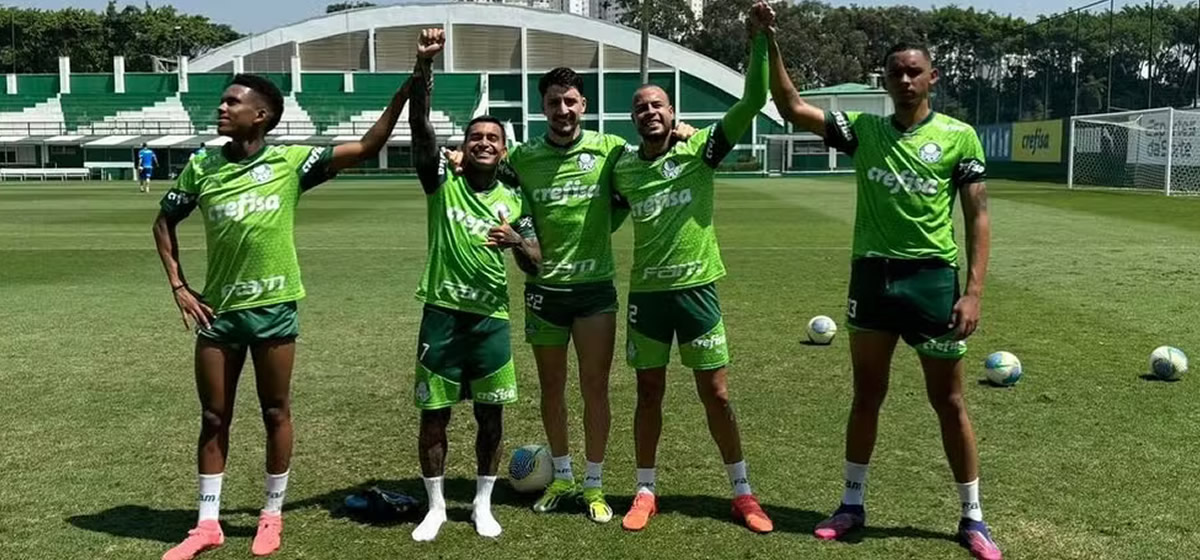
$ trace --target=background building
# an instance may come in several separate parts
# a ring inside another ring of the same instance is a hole
[[[632,93],[640,83],[639,64],[640,34],[634,30],[593,18],[508,4],[470,2],[389,6],[352,10],[313,18],[240,39],[190,61],[182,59],[177,74],[125,73],[123,59],[116,56],[112,74],[72,74],[69,59],[61,58],[59,75],[11,75],[0,98],[0,146],[11,146],[22,162],[53,167],[96,167],[108,162],[132,163],[131,148],[145,142],[159,150],[164,174],[182,168],[191,150],[203,142],[212,147],[227,141],[215,132],[215,113],[220,94],[237,72],[254,72],[272,79],[285,94],[285,113],[272,141],[324,145],[356,139],[370,127],[414,66],[416,38],[422,28],[439,27],[447,30],[447,48],[434,62],[438,72],[433,119],[443,143],[458,143],[463,125],[476,115],[491,114],[511,123],[518,139],[526,140],[543,134],[548,126],[541,113],[537,82],[543,72],[558,66],[571,66],[583,75],[588,106],[584,127],[638,139],[629,114]],[[650,41],[651,81],[664,87],[672,97],[680,118],[699,128],[716,122],[743,92],[743,75],[677,44],[654,38]],[[784,131],[774,106],[769,103],[727,162],[730,167],[761,168],[762,149],[755,138]],[[405,169],[411,167],[409,128],[402,124],[389,142],[389,148],[365,168]]]

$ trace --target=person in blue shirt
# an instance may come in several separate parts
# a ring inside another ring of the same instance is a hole
[[[149,193],[150,189],[149,181],[153,174],[153,169],[157,162],[157,157],[153,150],[149,149],[146,143],[143,143],[141,148],[137,154],[137,166],[140,192]]]
[[[191,155],[189,159],[202,158],[206,155],[206,147],[204,143],[201,143],[198,149]]]

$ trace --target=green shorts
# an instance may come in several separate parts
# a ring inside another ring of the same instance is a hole
[[[669,364],[672,341],[678,340],[680,358],[683,365],[694,370],[710,370],[722,367],[730,362],[724,326],[715,284],[711,283],[701,286],[672,291],[633,293],[629,294],[627,341],[627,363],[637,370],[663,367]]]
[[[512,360],[509,321],[431,305],[425,305],[419,333],[414,391],[414,402],[419,409],[434,410],[451,407],[461,400],[473,400],[477,403],[508,405],[518,400],[515,368]]]
[[[889,332],[898,334],[921,354],[941,359],[959,359],[966,354],[966,342],[953,339],[952,310],[959,297],[959,284],[957,270],[941,259],[904,260],[877,258],[860,258],[852,261],[852,267],[847,310],[847,324],[852,330]]]
[[[209,328],[197,327],[196,332],[198,336],[224,345],[237,346],[249,345],[263,341],[295,338],[299,335],[297,305],[295,301],[224,312],[215,316]]]
[[[564,286],[549,286],[534,284],[526,284],[525,294],[526,308],[525,331],[527,343],[537,346],[564,346],[568,344],[571,334],[571,328],[575,320],[605,313],[615,313],[618,307],[616,289],[611,281]]]

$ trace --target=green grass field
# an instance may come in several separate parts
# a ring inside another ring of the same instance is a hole
[[[774,535],[756,536],[728,520],[728,483],[688,372],[672,366],[659,470],[662,512],[642,534],[625,534],[617,522],[597,527],[579,513],[535,515],[529,498],[497,485],[497,515],[506,532],[497,543],[478,539],[466,519],[474,488],[473,423],[464,405],[452,425],[447,491],[453,520],[436,543],[417,547],[408,536],[413,524],[370,527],[338,516],[344,494],[371,483],[423,496],[416,458],[416,412],[409,403],[419,305],[412,296],[424,263],[424,203],[416,182],[332,182],[303,197],[296,234],[308,297],[301,305],[302,332],[293,392],[297,439],[282,558],[515,558],[543,554],[581,558],[662,558],[966,559],[951,537],[958,518],[957,498],[912,350],[898,351],[868,492],[872,526],[854,543],[820,543],[810,536],[813,525],[835,505],[840,494],[844,425],[850,394],[849,358],[844,333],[829,348],[800,345],[805,322],[816,313],[843,319],[854,202],[850,178],[722,181],[718,184],[717,225],[729,276],[719,284],[734,356],[731,383],[755,490],[777,523]],[[1200,381],[1165,383],[1142,379],[1151,349],[1169,343],[1200,355],[1200,328],[1195,321],[1200,201],[992,181],[993,255],[980,332],[970,341],[968,402],[980,440],[984,512],[1009,559],[1192,558],[1200,557],[1200,534],[1188,519],[1200,500],[1198,440]],[[192,335],[181,327],[149,230],[164,184],[152,196],[138,195],[135,184],[8,184],[0,185],[0,466],[0,558],[156,558],[195,523],[194,443],[199,422],[192,370]],[[263,433],[249,374],[241,387],[223,499],[227,544],[204,559],[246,558],[262,498]],[[614,420],[605,477],[618,516],[627,508],[633,488],[633,374],[618,361],[611,384]],[[520,403],[507,410],[505,448],[542,441],[536,377],[528,347],[513,339],[522,392]],[[983,357],[1001,348],[1019,355],[1027,375],[1014,389],[981,386]],[[199,214],[182,226],[183,263],[196,285],[202,282],[205,253]],[[581,407],[575,382],[570,385],[575,473],[582,473]],[[618,269],[629,269],[631,241],[628,225],[616,237]]]

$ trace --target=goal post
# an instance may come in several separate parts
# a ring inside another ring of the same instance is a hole
[[[1068,173],[1068,187],[1092,186],[1162,191],[1165,195],[1200,195],[1200,110],[1160,109],[1154,109],[1072,117],[1070,123]]]
[[[849,157],[839,153],[834,149],[827,146],[822,138],[813,133],[801,133],[760,135],[760,139],[766,142],[766,172],[776,175],[847,173],[853,172],[853,164]]]

